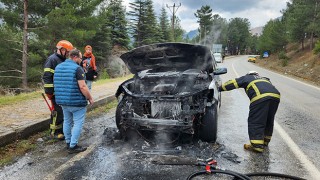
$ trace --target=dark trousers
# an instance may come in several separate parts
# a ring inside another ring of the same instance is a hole
[[[271,137],[273,132],[274,122],[275,115],[278,108],[279,102],[279,100],[269,99],[254,105],[250,106],[250,108],[248,120],[248,131],[250,140],[263,140],[265,136],[269,136]]]
[[[53,96],[52,101],[54,107],[54,111],[56,111],[51,113],[50,125],[50,129],[52,133],[53,132],[55,135],[59,134],[63,134],[63,111],[61,106],[57,104],[56,105],[55,96],[54,98]],[[54,124],[54,115],[57,118],[55,118],[56,120]],[[55,114],[56,113],[56,116]]]

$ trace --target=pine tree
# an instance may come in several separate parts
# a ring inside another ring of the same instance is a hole
[[[112,41],[113,46],[117,45],[128,48],[130,40],[128,35],[127,26],[127,21],[125,15],[125,9],[122,5],[122,0],[111,0],[109,5],[107,9],[108,13],[107,12],[106,22],[108,25],[111,31]]]
[[[249,28],[250,26],[250,22],[245,18],[231,18],[228,27],[228,31],[229,49],[232,54],[239,54],[240,52],[244,52],[248,43],[248,40],[250,36]]]
[[[198,18],[199,28],[200,29],[198,29],[201,41],[203,41],[202,44],[206,45],[210,43],[206,41],[209,33],[210,35],[212,24],[212,10],[210,6],[206,5],[207,6],[202,6],[201,9],[197,10],[197,12],[193,15]]]
[[[180,22],[182,21],[177,17],[175,17],[175,25],[174,30],[175,34],[174,41],[177,42],[184,42],[184,40],[183,36],[185,33],[185,32],[181,26]]]
[[[143,19],[145,15],[145,2],[142,0],[137,0],[129,4],[129,7],[132,9],[127,13],[130,19],[129,26],[129,31],[131,34],[134,40],[134,47],[141,46],[144,38],[144,31],[145,31]]]
[[[144,23],[146,25],[145,28],[145,39],[144,39],[142,44],[145,45],[155,43],[160,41],[159,29],[159,25],[157,23],[157,19],[154,11],[153,4],[152,0],[146,0],[146,11],[145,18],[142,18],[145,20]]]
[[[164,7],[161,8],[161,13],[159,17],[160,33],[160,42],[169,42],[173,41],[172,32],[170,28],[170,21],[168,17],[167,13]]]
[[[154,12],[152,0],[136,0],[135,2],[131,3],[129,3],[129,7],[132,9],[128,12],[128,16],[130,17],[130,32],[132,36],[134,39],[134,45],[135,47],[143,45],[151,44],[152,43],[159,42],[161,38],[159,33],[159,26],[157,23],[157,19]]]

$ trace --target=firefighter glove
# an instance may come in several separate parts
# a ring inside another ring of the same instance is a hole
[[[51,99],[52,101],[53,95],[53,94],[46,94],[46,95],[50,101]]]

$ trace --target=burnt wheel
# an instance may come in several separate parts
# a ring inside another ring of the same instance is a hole
[[[123,99],[118,103],[116,110],[115,118],[116,120],[116,125],[120,133],[120,136],[123,140],[128,141],[132,140],[133,139],[137,139],[139,135],[138,135],[137,131],[128,127],[127,126],[122,120],[122,114],[123,108],[125,105],[125,98],[121,98]]]
[[[217,106],[216,104],[209,107],[206,107],[206,111],[204,115],[201,120],[199,129],[198,133],[199,137],[202,141],[209,142],[215,142],[217,137],[217,123],[218,119],[217,110]]]
[[[115,118],[116,120],[116,125],[119,130],[120,130],[121,127],[120,126],[121,121],[122,117],[122,109],[124,105],[124,103],[123,98],[118,104],[116,110]]]

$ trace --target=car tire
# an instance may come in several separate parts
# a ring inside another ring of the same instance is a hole
[[[137,130],[126,127],[122,127],[121,123],[122,115],[122,109],[125,103],[125,98],[124,96],[120,102],[119,102],[117,106],[115,115],[116,125],[120,133],[120,138],[121,138],[125,141],[129,141],[138,139],[139,137],[139,133],[136,132],[140,130]],[[146,136],[145,133],[144,135]]]
[[[120,130],[121,126],[120,127],[121,117],[122,116],[121,113],[122,115],[121,109],[122,109],[124,104],[123,101],[124,103],[123,98],[118,104],[116,110],[115,118],[116,122],[116,125],[119,130]]]
[[[206,107],[206,111],[204,115],[201,120],[199,129],[198,133],[199,137],[202,141],[214,143],[216,141],[217,135],[217,127],[218,123],[217,106],[216,104],[213,105],[209,107]]]

